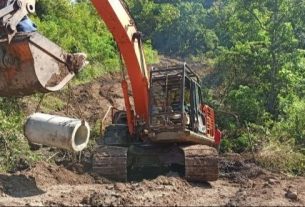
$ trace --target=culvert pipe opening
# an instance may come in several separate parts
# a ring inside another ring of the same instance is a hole
[[[65,117],[46,114],[40,113],[36,113],[28,117],[24,127],[24,133],[27,139],[33,144],[37,144],[64,149],[76,152],[83,150],[87,145],[89,141],[90,133],[90,127],[87,122],[76,119]]]
[[[82,124],[76,127],[75,128],[75,132],[71,135],[73,136],[71,140],[72,144],[72,149],[73,147],[74,151],[80,151],[84,149],[87,145],[89,140],[90,133],[90,129],[87,123],[87,126],[86,123],[80,123]]]

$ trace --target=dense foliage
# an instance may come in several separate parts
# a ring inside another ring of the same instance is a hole
[[[300,172],[304,168],[305,126],[304,114],[305,110],[305,100],[304,96],[305,88],[305,21],[304,17],[305,9],[305,0],[261,0],[257,1],[243,0],[236,0],[170,1],[173,3],[163,3],[169,1],[129,0],[129,4],[140,29],[152,43],[157,50],[169,56],[192,57],[204,57],[199,59],[209,59],[210,67],[214,67],[214,74],[210,74],[208,78],[203,79],[204,91],[207,100],[216,108],[218,116],[218,123],[225,132],[226,138],[223,142],[223,150],[232,150],[240,152],[257,150],[264,166],[272,160],[282,160],[283,165],[278,167]],[[286,159],[273,159],[282,153],[286,154]]]

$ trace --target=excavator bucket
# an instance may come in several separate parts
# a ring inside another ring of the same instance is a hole
[[[73,78],[75,74],[83,65],[77,59],[75,63],[75,56],[67,53],[57,45],[38,33],[34,32],[35,33],[23,33],[15,35],[13,39],[10,43],[4,40],[0,42],[0,96],[7,97],[14,97],[30,95],[39,92],[44,93],[56,91],[62,88]]]

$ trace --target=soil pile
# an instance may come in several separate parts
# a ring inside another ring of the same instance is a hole
[[[262,169],[257,166],[242,159],[239,155],[234,154],[230,154],[220,158],[220,163],[221,175],[219,180],[215,182],[205,183],[190,183],[172,173],[166,176],[160,176],[155,179],[124,183],[114,182],[88,174],[81,174],[68,170],[64,167],[42,162],[37,164],[29,169],[12,174],[0,174],[0,206],[25,206],[50,205],[69,206],[74,205],[117,206],[202,206],[220,205],[224,206],[279,206],[294,206],[305,205],[305,179],[301,177],[288,177],[284,175],[272,173]]]
[[[46,188],[50,186],[68,184],[68,185],[72,185],[91,184],[95,182],[93,178],[90,175],[86,174],[77,174],[74,172],[70,171],[65,168],[61,166],[53,165],[44,162],[40,162],[27,171],[25,171],[21,174],[23,174],[27,177],[32,178],[34,179],[38,187],[42,188]]]
[[[224,178],[226,178],[234,182],[239,183],[247,184],[250,180],[258,177],[261,175],[265,175],[268,173],[267,172],[252,162],[246,161],[243,159],[241,155],[234,153],[227,153],[222,156],[219,161],[220,173],[221,171],[220,176]]]

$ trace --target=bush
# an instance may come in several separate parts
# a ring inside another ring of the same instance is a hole
[[[274,128],[274,132],[275,134],[280,140],[285,141],[288,139],[294,139],[296,143],[302,147],[304,147],[305,145],[305,115],[304,117],[305,111],[305,101],[304,99],[296,98],[295,96],[291,102],[284,107],[284,114],[281,118],[280,121],[275,124]],[[286,100],[282,100],[283,103]]]
[[[0,154],[0,171],[6,171],[15,168],[18,164],[21,159],[26,160],[28,162],[32,162],[36,160],[40,159],[40,155],[32,153],[29,149],[28,142],[24,137],[22,133],[23,132],[22,128],[23,124],[24,116],[21,110],[21,104],[19,99],[13,99],[1,98],[0,101],[0,145],[1,149]]]
[[[259,97],[260,97],[258,93],[257,94],[254,90],[247,86],[240,85],[238,89],[230,91],[230,92],[226,101],[226,102],[230,107],[232,111],[236,112],[239,116],[242,123],[247,122],[257,123],[263,116],[264,112],[263,108],[264,108],[262,103]]]
[[[277,140],[273,139],[273,140],[269,142],[266,146],[264,146],[262,150],[258,153],[257,158],[258,163],[267,169],[279,171],[291,173],[297,175],[305,175],[305,155],[298,151],[296,148],[293,140],[289,140],[285,142],[280,142]]]

